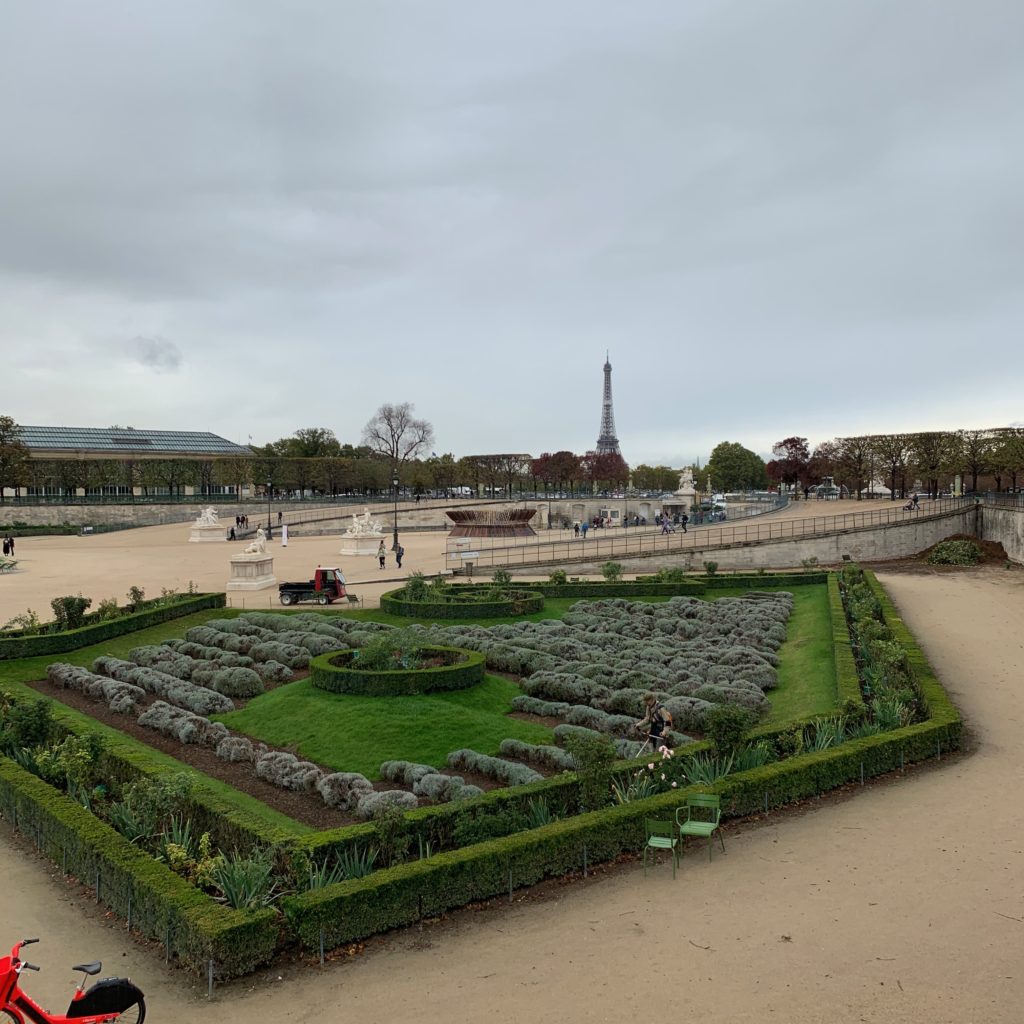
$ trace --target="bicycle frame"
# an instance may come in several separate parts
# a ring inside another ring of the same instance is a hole
[[[20,959],[19,952],[24,945],[38,940],[21,940],[13,947],[9,956],[0,958],[0,1014],[5,1013],[18,1024],[115,1024],[119,1017],[120,1013],[111,1013],[82,1017],[69,1017],[63,1014],[51,1014],[38,1005],[20,988],[19,980],[22,970],[38,970],[39,968]],[[74,1003],[84,997],[84,982],[76,988],[72,998]]]

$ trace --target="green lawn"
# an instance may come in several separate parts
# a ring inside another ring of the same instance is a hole
[[[837,704],[836,676],[832,644],[831,619],[826,585],[793,586],[794,609],[787,626],[787,639],[780,651],[780,663],[778,668],[779,686],[768,693],[771,709],[761,724],[775,726],[792,720],[831,712]],[[716,592],[715,596],[740,596],[744,590],[729,588]]]
[[[401,759],[444,767],[448,752],[467,746],[486,754],[497,754],[501,740],[509,737],[536,743],[551,743],[551,731],[542,726],[507,717],[513,699],[520,691],[516,683],[489,674],[482,683],[462,691],[402,697],[368,697],[334,694],[313,688],[308,679],[280,687],[252,700],[244,709],[216,717],[232,728],[280,746],[294,746],[302,756],[341,771],[358,771],[373,779],[378,778],[380,765],[384,760]]]

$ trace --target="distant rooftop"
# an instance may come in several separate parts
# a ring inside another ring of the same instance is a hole
[[[21,440],[33,455],[85,454],[140,455],[152,457],[167,456],[191,457],[208,456],[252,456],[250,449],[208,432],[145,430],[130,428],[23,426],[19,427]]]

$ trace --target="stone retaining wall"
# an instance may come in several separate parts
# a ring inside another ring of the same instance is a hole
[[[977,506],[968,506],[960,511],[944,516],[848,530],[824,536],[747,542],[721,546],[708,546],[642,557],[616,557],[626,573],[650,573],[663,566],[699,569],[706,560],[716,562],[720,569],[776,569],[798,567],[805,559],[816,558],[821,565],[840,563],[846,555],[853,561],[875,561],[911,556],[954,534],[977,535],[981,512]],[[599,573],[605,559],[592,562],[571,561],[560,565],[573,575]],[[553,563],[542,567],[508,568],[515,575],[534,575],[560,566]]]
[[[1002,543],[1010,559],[1018,563],[1024,563],[1024,508],[1003,508],[987,505],[980,508],[981,524],[980,536],[982,540]]]

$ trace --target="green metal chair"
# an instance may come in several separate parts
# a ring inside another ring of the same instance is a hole
[[[675,816],[680,838],[688,835],[707,838],[709,861],[712,857],[712,837],[717,832],[724,853],[724,841],[719,828],[721,813],[719,796],[710,794],[693,794],[687,797],[685,805],[677,809]]]
[[[679,839],[672,821],[645,819],[646,843],[643,854],[643,864],[645,878],[647,871],[647,858],[648,850],[669,850],[672,856],[673,878],[675,878],[679,857]]]

